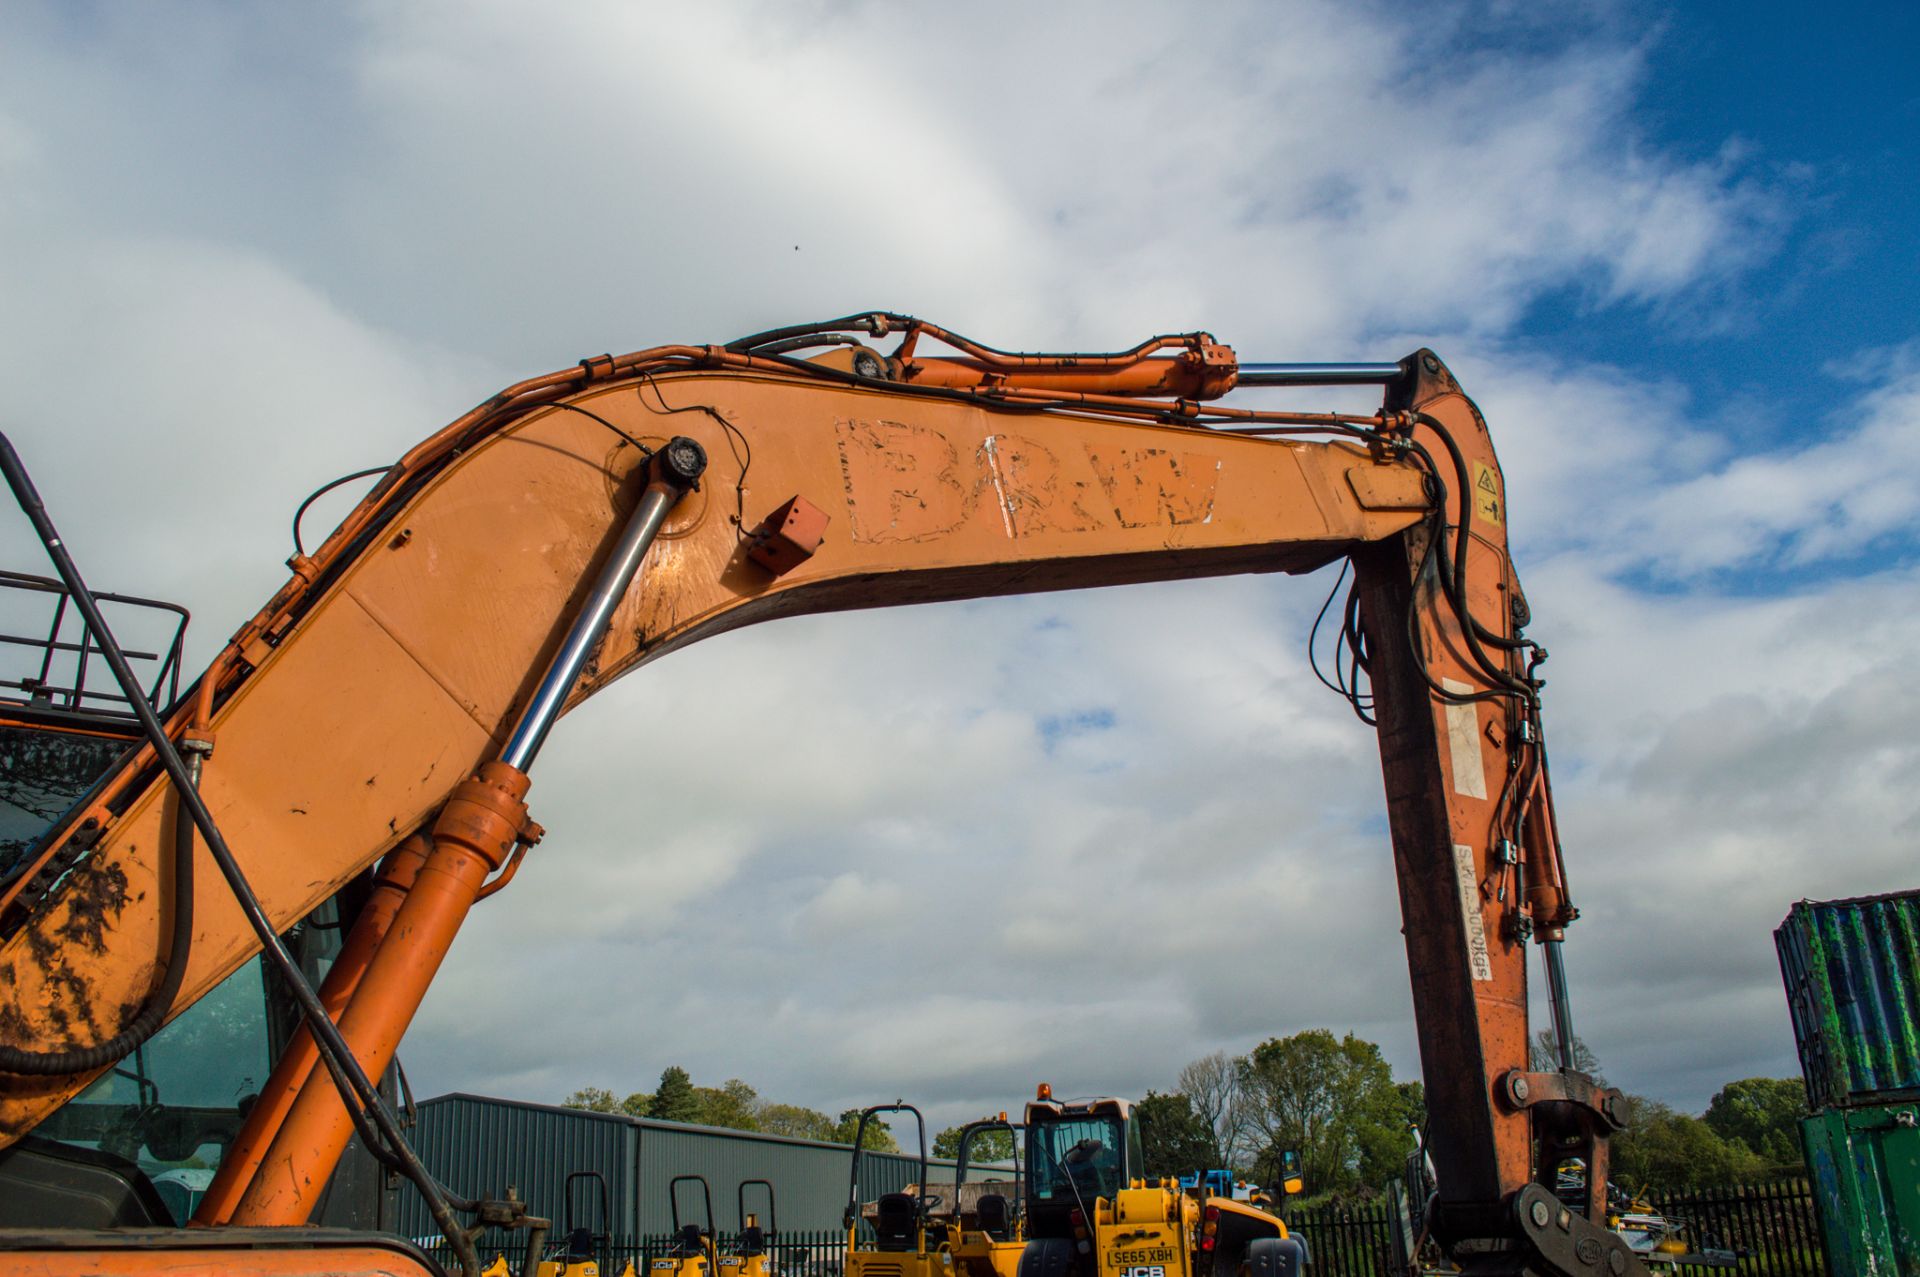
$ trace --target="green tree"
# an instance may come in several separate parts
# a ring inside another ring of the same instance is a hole
[[[969,1166],[993,1162],[1010,1161],[1014,1154],[1013,1139],[1008,1131],[1000,1129],[978,1131],[972,1139],[968,1152]],[[945,1128],[936,1135],[933,1144],[933,1156],[956,1160],[960,1151],[960,1140],[965,1125]]]
[[[1764,1169],[1764,1162],[1741,1142],[1723,1139],[1702,1119],[1681,1113],[1658,1101],[1629,1096],[1629,1126],[1612,1136],[1612,1177],[1633,1190],[1681,1191],[1735,1182]]]
[[[834,1120],[824,1113],[804,1106],[772,1102],[761,1103],[756,1113],[759,1129],[766,1133],[791,1137],[824,1141],[832,1141],[835,1127]]]
[[[701,1104],[686,1070],[678,1066],[669,1066],[661,1073],[659,1085],[648,1106],[647,1116],[656,1119],[691,1123],[700,1121]]]
[[[1413,1148],[1407,1122],[1420,1093],[1397,1086],[1377,1045],[1351,1034],[1339,1039],[1329,1030],[1318,1029],[1260,1043],[1242,1064],[1241,1089],[1247,1125],[1255,1143],[1255,1176],[1265,1183],[1276,1179],[1281,1151],[1298,1150],[1309,1193],[1350,1189],[1390,1174]]]
[[[697,1116],[691,1120],[703,1125],[753,1131],[759,1130],[758,1115],[760,1103],[756,1090],[741,1079],[730,1079],[719,1088],[693,1087]]]
[[[1738,1142],[1773,1166],[1800,1166],[1803,1160],[1798,1123],[1808,1115],[1805,1088],[1799,1079],[1750,1078],[1729,1083],[1714,1095],[1702,1119],[1722,1139]]]
[[[646,1092],[633,1092],[619,1102],[619,1111],[632,1117],[646,1117],[650,1110],[654,1095]]]
[[[862,1147],[868,1150],[894,1152],[900,1151],[888,1125],[877,1116],[868,1122]],[[862,1109],[851,1109],[842,1112],[833,1127],[832,1142],[849,1145],[854,1143]]]
[[[620,1103],[609,1089],[594,1087],[583,1087],[573,1092],[561,1102],[564,1107],[602,1113],[616,1113],[621,1111]]]
[[[1378,1119],[1358,1124],[1355,1134],[1360,1155],[1358,1178],[1361,1184],[1375,1188],[1403,1175],[1407,1158],[1412,1152],[1411,1130],[1424,1126],[1426,1118],[1423,1083],[1419,1081],[1395,1082],[1393,1099],[1380,1096],[1383,1110]]]
[[[1190,1098],[1182,1092],[1159,1094],[1151,1091],[1134,1107],[1141,1129],[1145,1176],[1150,1179],[1184,1175],[1222,1165],[1213,1126],[1195,1108]]]

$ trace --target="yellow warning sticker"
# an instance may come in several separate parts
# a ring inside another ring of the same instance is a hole
[[[1473,506],[1476,516],[1495,525],[1504,525],[1504,502],[1498,475],[1492,466],[1477,460],[1473,462],[1474,481]]]

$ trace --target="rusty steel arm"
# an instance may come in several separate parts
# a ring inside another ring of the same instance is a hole
[[[1516,631],[1525,608],[1506,552],[1505,489],[1483,421],[1437,359],[1424,351],[1400,363],[1375,416],[1265,412],[1205,402],[1238,375],[1231,351],[1198,333],[1107,356],[1007,356],[913,321],[899,350],[837,345],[816,360],[721,346],[679,346],[595,360],[509,388],[410,451],[225,650],[178,721],[217,742],[201,788],[275,925],[291,923],[444,809],[458,786],[508,746],[642,490],[649,455],[672,435],[693,438],[712,461],[700,484],[663,515],[641,587],[611,602],[605,634],[564,696],[570,706],[659,655],[727,629],[784,615],[1231,573],[1307,571],[1353,557],[1375,701],[1444,1210],[1442,1237],[1518,1237],[1517,1193],[1540,1174],[1535,1120],[1551,1106],[1516,1106],[1495,1081],[1527,1065],[1525,940],[1558,933],[1570,916],[1556,847],[1543,846],[1537,710]],[[161,798],[137,759],[44,848],[40,873],[23,874],[0,903],[0,1027],[19,1044],[47,1050],[111,1037],[114,1011],[148,982],[159,938]],[[258,948],[231,898],[202,892],[179,1007],[204,994]],[[0,1145],[19,1138],[88,1078],[0,1078]],[[313,1189],[253,1195],[245,1222],[296,1222]],[[1604,1156],[1605,1140],[1573,1096],[1552,1111],[1557,1131]],[[373,1054],[391,1054],[406,1015],[385,1017]],[[921,335],[957,345],[956,359],[917,354]],[[384,996],[368,978],[340,995],[349,1005]],[[277,1110],[325,1079],[283,1087]],[[48,868],[69,874],[62,891],[46,893]],[[256,1158],[275,1133],[253,1133]]]

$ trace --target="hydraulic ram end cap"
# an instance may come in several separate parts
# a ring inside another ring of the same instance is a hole
[[[683,488],[693,486],[706,468],[708,461],[704,448],[694,439],[677,435],[655,454],[656,476]]]

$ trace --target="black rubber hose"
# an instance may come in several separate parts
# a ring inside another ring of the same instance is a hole
[[[1463,503],[1470,500],[1470,489],[1462,488],[1463,507],[1458,532],[1460,551],[1457,561],[1450,558],[1445,545],[1449,496],[1429,450],[1414,441],[1410,450],[1421,459],[1436,493],[1434,528],[1415,579],[1424,576],[1430,564],[1435,567],[1436,586],[1458,618],[1468,651],[1488,681],[1504,691],[1494,694],[1514,696],[1531,702],[1534,690],[1491,659],[1476,639],[1475,630],[1480,628],[1471,616],[1465,595],[1465,554],[1470,535],[1467,523],[1470,513]],[[1456,444],[1440,423],[1423,413],[1416,416],[1433,429],[1450,452],[1457,476],[1466,481],[1466,463]],[[1511,646],[1533,646],[1530,640],[1523,640]],[[1485,699],[1485,694],[1476,694],[1464,699]],[[1445,696],[1459,698],[1459,694],[1442,692]],[[1428,677],[1429,686],[1439,687]]]
[[[393,464],[360,470],[340,477],[327,483],[314,491],[298,506],[292,521],[292,533],[296,554],[304,556],[305,552],[301,534],[301,526],[304,515],[314,502],[330,491],[356,479],[386,474],[393,469]]]
[[[905,327],[915,322],[912,317],[890,312],[870,311],[844,316],[837,319],[792,325],[766,330],[737,339],[726,344],[725,349],[735,352],[746,352],[771,342],[829,332],[855,330],[869,332],[873,330],[873,320],[882,319],[891,327]]]
[[[174,866],[172,896],[173,921],[163,975],[144,1000],[140,1009],[117,1035],[92,1047],[38,1053],[0,1045],[0,1072],[29,1076],[54,1076],[90,1072],[118,1060],[147,1042],[161,1026],[182,984],[191,947],[194,906],[194,825],[186,802],[177,803],[174,825]],[[17,464],[9,445],[7,457]]]
[[[1442,574],[1455,578],[1464,602],[1465,562],[1471,535],[1468,524],[1470,512],[1463,507],[1457,538],[1456,555],[1449,555],[1444,543],[1440,548]],[[1464,456],[1453,437],[1436,418],[1420,412],[1416,418],[1428,426],[1442,440],[1449,452],[1463,495],[1463,501],[1471,501],[1471,485]],[[1470,614],[1463,613],[1462,619],[1468,622],[1469,634],[1492,645],[1511,650],[1532,645],[1529,639],[1509,637],[1486,627]],[[1449,560],[1457,557],[1457,564]]]

